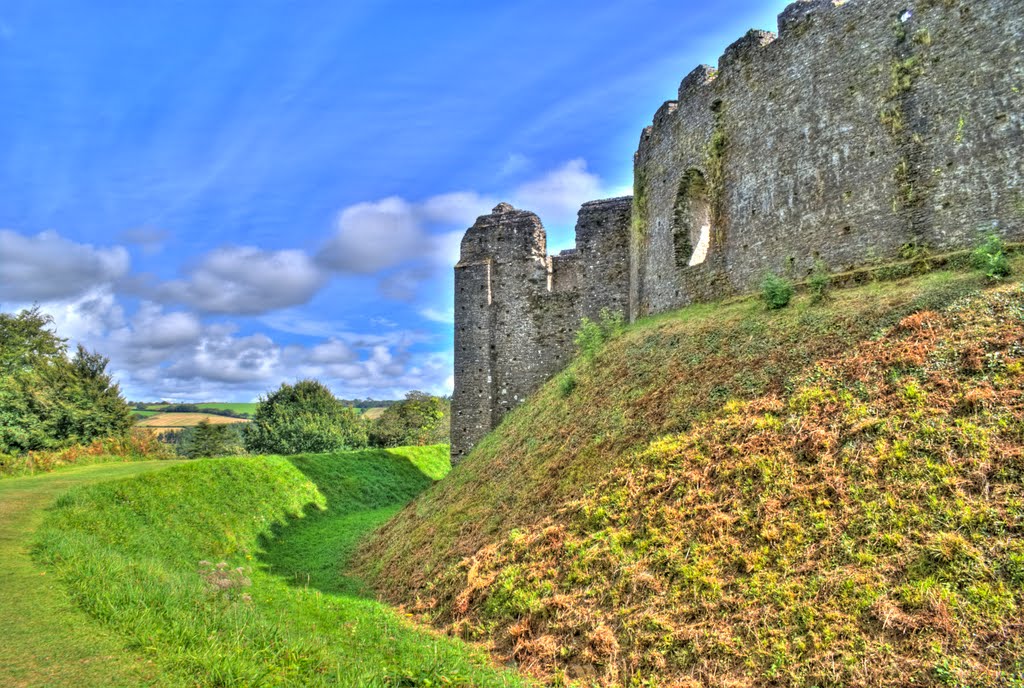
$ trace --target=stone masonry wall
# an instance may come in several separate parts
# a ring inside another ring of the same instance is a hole
[[[983,231],[997,230],[1011,239],[1024,237],[1024,132],[1024,0],[916,0],[852,0],[843,4],[812,0],[793,4],[779,17],[779,35],[754,30],[728,48],[715,69],[702,65],[682,81],[677,101],[665,103],[643,134],[635,160],[636,201],[631,273],[633,317],[671,309],[697,300],[755,289],[767,271],[803,279],[819,260],[834,272],[897,255],[910,244],[938,251],[975,244]],[[695,178],[704,180],[702,192],[712,218],[708,256],[700,266],[680,266],[674,251],[675,237],[687,227],[678,218]]]
[[[630,319],[757,288],[768,271],[801,280],[822,263],[832,272],[899,257],[909,251],[969,248],[992,230],[1013,241],[1024,240],[1024,0],[800,0],[779,15],[778,34],[753,30],[726,49],[716,68],[701,65],[681,81],[677,99],[664,103],[642,135],[634,161],[634,197],[586,203],[579,213],[576,250],[548,257],[543,227],[535,215],[502,204],[467,232],[456,274],[456,347],[452,457],[457,461],[511,409],[567,363],[580,317],[597,318],[602,308],[629,313]]]
[[[462,240],[460,260],[455,269],[456,306],[455,315],[455,388],[452,401],[453,420],[451,441],[453,462],[460,459],[513,408],[569,362],[573,351],[573,341],[582,317],[598,318],[602,307],[624,312],[627,306],[628,228],[632,202],[631,197],[586,203],[580,212],[577,227],[577,249],[554,256],[546,256],[546,233],[537,215],[502,203],[489,215],[480,217]]]

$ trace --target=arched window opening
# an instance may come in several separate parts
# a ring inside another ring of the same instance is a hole
[[[699,170],[691,169],[684,176],[679,188],[674,210],[673,223],[673,234],[675,250],[675,261],[678,268],[702,264],[706,259],[710,245],[711,227],[711,209],[706,181],[704,176]]]

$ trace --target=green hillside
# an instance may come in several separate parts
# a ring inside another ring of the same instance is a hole
[[[448,470],[447,446],[288,457],[248,457],[196,461],[141,476],[76,489],[59,498],[37,533],[36,558],[63,584],[78,607],[123,640],[129,653],[143,655],[159,673],[162,686],[523,686],[521,679],[492,667],[482,651],[414,626],[403,615],[359,594],[359,583],[340,574],[356,541]]]
[[[786,309],[768,312],[757,299],[698,306],[637,323],[588,360],[579,360],[508,417],[461,465],[387,524],[361,552],[357,568],[389,600],[407,604],[450,633],[490,642],[498,655],[549,681],[578,680],[582,685],[731,686],[1023,685],[1024,625],[1024,292],[1019,282],[990,288],[978,273],[946,271],[834,291],[821,305],[802,295]]]

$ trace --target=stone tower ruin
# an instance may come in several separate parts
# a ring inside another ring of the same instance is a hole
[[[681,81],[677,99],[664,103],[642,134],[634,160],[634,197],[586,203],[579,213],[576,250],[548,257],[544,230],[537,215],[501,204],[467,231],[456,271],[455,391],[453,397],[452,458],[457,462],[515,406],[568,362],[579,321],[609,307],[636,318],[755,289],[768,271],[801,280],[822,263],[833,273],[896,257],[909,248],[941,252],[974,246],[982,234],[994,231],[1011,240],[1024,240],[1024,0],[848,0],[804,0],[791,4],[778,18],[778,34],[753,30],[726,49],[716,68],[700,65]]]

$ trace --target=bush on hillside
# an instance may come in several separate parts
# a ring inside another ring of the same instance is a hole
[[[614,312],[604,307],[600,313],[599,320],[595,321],[586,317],[582,318],[580,326],[575,338],[575,343],[578,354],[586,358],[593,357],[603,344],[622,332],[625,326],[624,317],[621,312]]]
[[[768,273],[762,283],[761,288],[761,297],[766,306],[770,310],[776,310],[786,307],[789,303],[793,295],[794,290],[792,284],[786,279],[772,273]]]
[[[260,400],[252,420],[243,431],[244,446],[249,452],[263,454],[317,453],[365,447],[367,443],[367,426],[357,411],[344,405],[321,382],[314,380],[301,380],[294,385],[282,384],[280,388]]]
[[[450,400],[413,390],[407,394],[405,399],[387,407],[378,419],[370,425],[370,444],[377,447],[418,446],[449,443],[451,406]]]
[[[972,262],[975,268],[982,270],[990,281],[998,281],[1010,275],[1011,270],[1004,243],[998,234],[992,233],[987,235],[983,241],[972,253]]]
[[[179,454],[188,458],[206,458],[241,454],[245,451],[242,436],[237,424],[220,423],[216,425],[204,419],[193,427],[185,428],[177,439],[177,450]]]
[[[51,330],[52,318],[33,307],[16,315],[0,313],[0,452],[11,453],[59,449],[77,444],[87,444],[104,437],[125,435],[133,424],[130,408],[107,371],[108,359],[81,346],[69,357],[65,341]]]
[[[831,278],[827,265],[821,260],[815,262],[815,269],[808,279],[808,289],[811,295],[811,299],[812,303],[817,304],[821,303],[827,298],[829,289],[831,288]]]

